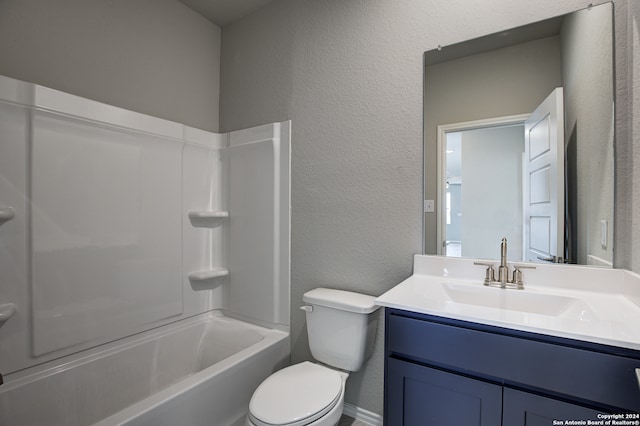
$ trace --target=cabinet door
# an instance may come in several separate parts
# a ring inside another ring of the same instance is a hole
[[[400,425],[415,426],[457,426],[464,425],[495,426],[501,424],[502,387],[497,385],[420,365],[389,358],[388,365],[386,390],[387,404],[385,412],[385,425],[390,426]]]
[[[563,425],[565,420],[573,420],[577,421],[582,420],[598,420],[597,415],[598,411],[572,404],[541,396],[519,391],[505,387],[504,391],[503,410],[504,419],[502,424],[512,426],[547,426],[552,425],[554,420],[561,421]]]

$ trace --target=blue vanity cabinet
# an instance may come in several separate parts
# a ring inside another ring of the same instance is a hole
[[[501,424],[502,386],[446,372],[414,363],[391,358],[387,364],[388,371],[386,389],[388,393],[388,402],[385,412],[385,425],[429,425],[450,426],[465,425],[493,426]]]
[[[601,413],[640,413],[640,391],[634,369],[640,367],[640,351],[590,343],[433,316],[386,308],[385,319],[385,425],[482,425],[529,426],[552,425],[554,420],[596,420]]]
[[[553,425],[554,420],[563,422],[566,420],[585,420],[590,419],[595,421],[599,420],[598,415],[604,412],[601,410],[595,410],[578,405],[547,397],[542,396],[505,387],[503,398],[503,419],[502,424],[507,425],[546,426]]]

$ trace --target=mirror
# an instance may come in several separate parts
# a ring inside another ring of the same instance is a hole
[[[606,3],[558,17],[426,52],[424,76],[424,254],[498,259],[501,237],[508,237],[508,260],[584,264],[612,267],[613,263],[614,173],[614,103],[613,4]]]

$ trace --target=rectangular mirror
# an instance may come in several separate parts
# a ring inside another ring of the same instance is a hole
[[[424,76],[424,254],[498,259],[501,237],[508,239],[508,260],[515,261],[585,264],[611,267],[613,263],[614,173],[614,105],[613,4],[606,3],[558,17],[426,52]]]

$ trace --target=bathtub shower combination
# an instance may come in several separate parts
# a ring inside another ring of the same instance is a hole
[[[0,76],[0,371],[4,383],[0,385],[0,425],[230,425],[244,422],[252,392],[268,376],[289,362],[290,121],[222,134],[212,133]]]

